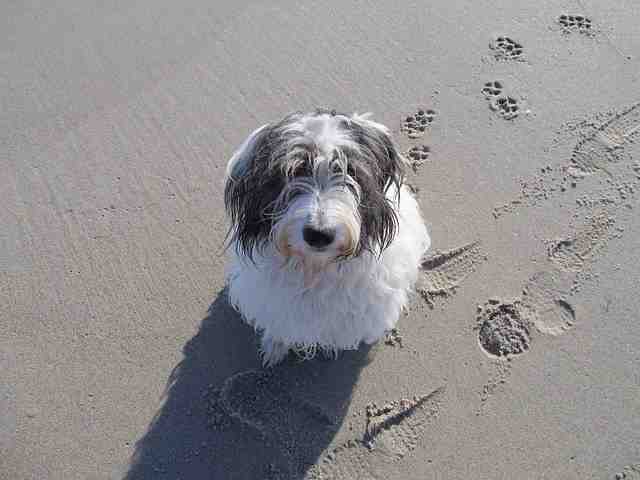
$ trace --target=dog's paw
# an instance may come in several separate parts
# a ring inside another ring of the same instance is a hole
[[[266,339],[262,338],[260,351],[262,359],[262,363],[264,367],[272,367],[280,363],[288,354],[289,350],[289,346],[282,342],[271,338]]]

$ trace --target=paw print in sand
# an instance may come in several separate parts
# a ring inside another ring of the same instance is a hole
[[[424,133],[435,118],[436,112],[431,109],[420,109],[415,114],[407,116],[403,121],[401,130],[407,133],[409,138],[418,138],[424,135]]]
[[[490,82],[486,82],[481,90],[485,97],[488,99],[499,96],[502,92],[503,87],[500,81],[492,81]]]
[[[563,14],[558,17],[558,23],[562,26],[565,31],[578,31],[582,33],[588,33],[592,31],[592,21],[588,17],[581,15],[573,15]]]
[[[517,100],[515,98],[511,97],[500,96],[491,104],[491,108],[496,111],[505,119],[509,120],[514,118],[518,116],[519,108]]]
[[[505,36],[500,36],[491,44],[491,48],[495,51],[496,58],[500,59],[511,60],[515,60],[520,59],[523,53],[523,46],[510,38]]]
[[[411,147],[405,154],[405,156],[408,160],[414,171],[415,172],[427,161],[429,160],[430,150],[429,146],[423,145]]]
[[[504,87],[500,81],[491,81],[485,83],[481,91],[485,97],[489,102],[491,109],[498,112],[503,118],[509,120],[514,118],[518,115],[520,108],[516,99],[510,96],[501,95]]]

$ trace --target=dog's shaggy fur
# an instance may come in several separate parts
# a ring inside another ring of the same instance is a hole
[[[262,335],[261,349],[265,366],[281,362],[291,348],[312,356],[318,349],[333,354],[342,349],[356,349],[361,342],[374,343],[395,325],[417,278],[420,260],[430,245],[428,233],[413,195],[403,183],[405,162],[394,146],[387,128],[363,115],[350,116],[321,110],[307,114],[292,114],[276,124],[262,126],[251,134],[229,161],[225,187],[225,205],[231,221],[230,237],[231,255],[228,277],[230,301]]]

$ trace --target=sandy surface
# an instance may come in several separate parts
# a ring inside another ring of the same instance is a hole
[[[84,1],[2,3],[0,15],[0,479],[357,479],[640,478],[640,204],[640,4],[636,1],[448,2],[252,2]],[[226,227],[221,198],[223,166],[233,150],[253,128],[287,113],[319,106],[370,112],[393,129],[397,143],[417,161],[409,182],[416,187],[434,245],[409,310],[387,342],[341,356],[337,361],[288,362],[270,371],[260,369],[254,333],[231,311],[224,298],[222,242]],[[423,133],[405,121],[419,109],[432,110]]]

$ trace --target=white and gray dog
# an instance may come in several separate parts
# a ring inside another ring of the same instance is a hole
[[[231,222],[229,241],[232,255],[228,272],[229,301],[262,336],[261,347],[264,365],[278,364],[291,349],[311,357],[318,350],[335,355],[340,350],[357,348],[361,342],[374,343],[395,325],[417,278],[420,259],[430,246],[430,239],[416,200],[403,182],[406,163],[393,144],[389,130],[366,115],[344,115],[331,111],[320,110],[307,114],[295,113],[274,124],[267,124],[254,131],[242,144],[229,161],[225,183],[224,203]]]

